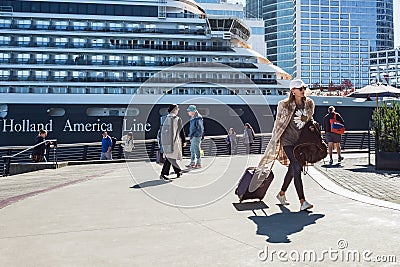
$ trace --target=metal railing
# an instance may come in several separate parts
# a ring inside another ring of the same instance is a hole
[[[55,155],[57,162],[67,161],[71,162],[76,161],[80,161],[99,160],[101,152],[101,142],[92,142],[90,143],[58,144]],[[342,135],[341,147],[344,152],[356,152],[369,153],[375,149],[375,139],[369,131],[348,131]],[[149,139],[147,140],[135,140],[133,152],[129,155],[129,159],[136,160],[144,160],[146,159],[155,160],[157,151],[159,150],[158,144],[156,139]],[[217,136],[208,136],[200,143],[205,156],[219,156],[228,155],[229,150],[225,141],[226,135],[221,135]],[[270,132],[265,134],[256,134],[251,150],[251,154],[263,154],[272,135]],[[33,147],[26,149],[23,147],[0,147],[0,155],[5,154],[10,155],[17,151],[21,151],[12,156],[16,162],[25,162],[30,159],[24,153]],[[112,152],[113,159],[124,159],[125,155],[121,141],[117,141],[116,147]],[[246,148],[244,144],[242,135],[238,133],[237,138],[238,144],[236,154],[246,154]],[[190,156],[190,147],[188,144],[183,150],[183,156]],[[3,172],[4,174],[5,164],[3,164]],[[17,158],[17,155],[22,156]]]
[[[53,149],[53,168],[57,168],[58,166],[57,151],[57,139],[51,139],[49,140],[45,140],[39,143],[25,149],[12,155],[12,149],[10,150],[9,148],[8,153],[8,155],[6,155],[2,156],[3,162],[3,176],[7,176],[10,174],[10,170],[11,160],[43,144],[51,144],[51,145]],[[46,149],[45,157],[44,158],[47,163],[47,158],[50,158],[50,149]]]

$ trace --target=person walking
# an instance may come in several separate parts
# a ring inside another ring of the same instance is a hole
[[[41,144],[33,148],[32,155],[32,161],[35,162],[47,161],[45,157],[46,149],[49,144],[47,143],[45,139],[47,136],[47,131],[42,129],[40,129],[38,135],[35,139],[35,145],[39,144]]]
[[[102,134],[102,150],[100,158],[100,160],[112,160],[112,140],[110,136],[108,135],[107,131],[104,131]]]
[[[227,135],[226,140],[228,150],[228,154],[231,155],[236,155],[237,153],[237,140],[236,133],[233,128],[230,128]]]
[[[326,141],[328,144],[328,153],[330,157],[329,165],[333,165],[333,149],[337,148],[336,149],[338,156],[338,161],[339,163],[344,159],[341,154],[341,134],[333,132],[332,131],[331,119],[335,119],[343,125],[344,125],[344,121],[342,116],[338,113],[335,111],[335,107],[331,105],[328,109],[328,113],[325,116],[323,120],[323,127],[325,131],[325,137]]]
[[[243,141],[246,148],[246,154],[250,154],[251,152],[251,148],[254,142],[255,133],[252,127],[249,123],[245,123],[244,126]]]
[[[133,149],[134,149],[134,140],[132,131],[127,133],[129,134],[122,136],[121,140],[122,142],[121,146],[122,145],[125,156],[126,160],[127,159],[131,158]]]
[[[189,105],[187,109],[188,115],[191,117],[190,122],[189,134],[190,142],[191,162],[185,167],[192,168],[202,168],[201,161],[201,155],[200,150],[201,140],[203,136],[204,132],[204,128],[203,117],[199,113],[195,105]]]
[[[163,150],[165,157],[165,161],[161,170],[160,179],[167,181],[172,181],[168,177],[171,164],[178,179],[182,175],[182,171],[177,162],[177,160],[182,160],[182,153],[183,149],[186,145],[186,139],[181,118],[178,117],[179,107],[177,104],[171,104],[168,109],[168,113],[169,113],[165,119],[161,128],[160,138]]]
[[[288,205],[285,194],[286,190],[293,179],[297,194],[300,201],[300,210],[306,210],[313,207],[305,198],[301,174],[302,167],[295,157],[293,151],[295,145],[306,122],[313,119],[315,105],[312,99],[304,96],[307,85],[300,79],[293,79],[289,85],[290,89],[289,96],[285,99],[278,102],[277,115],[272,132],[272,137],[268,144],[263,157],[259,164],[259,168],[264,168],[265,165],[272,162],[276,159],[288,167],[281,189],[277,196],[277,198],[282,205]]]

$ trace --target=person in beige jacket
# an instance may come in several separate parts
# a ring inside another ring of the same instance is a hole
[[[263,156],[259,163],[259,168],[264,168],[266,164],[273,162],[276,159],[284,165],[288,166],[288,170],[285,176],[281,190],[276,196],[282,205],[287,205],[285,193],[289,185],[293,179],[300,202],[300,210],[306,210],[314,207],[305,200],[303,186],[301,176],[301,167],[293,153],[293,149],[299,137],[303,127],[307,121],[313,119],[314,109],[315,106],[313,100],[304,95],[307,86],[301,79],[295,79],[290,82],[290,90],[288,98],[278,103],[277,114],[272,132],[272,136]]]

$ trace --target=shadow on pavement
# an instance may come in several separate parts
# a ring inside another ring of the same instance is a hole
[[[335,164],[331,164],[333,165],[329,164],[324,164],[319,167],[321,167],[330,169],[331,168],[344,168],[342,167],[344,166],[339,163]]]
[[[138,189],[143,188],[149,187],[156,186],[168,183],[169,182],[159,179],[157,180],[147,181],[142,183],[131,186],[130,188]]]
[[[400,173],[398,171],[384,170],[376,170],[374,165],[354,165],[360,168],[355,168],[349,169],[350,171],[358,173],[372,173],[379,174],[387,176],[389,176],[392,178],[398,178],[400,177]]]
[[[267,242],[272,243],[290,243],[291,241],[288,236],[294,233],[302,231],[306,225],[316,224],[317,220],[324,217],[324,214],[314,214],[310,212],[306,211],[296,212],[292,212],[285,207],[280,205],[281,213],[277,213],[269,216],[251,216],[249,217],[253,222],[257,224],[257,235],[263,235],[268,236]]]

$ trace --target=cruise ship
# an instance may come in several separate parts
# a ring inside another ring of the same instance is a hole
[[[61,143],[93,142],[101,139],[100,132],[106,130],[118,138],[129,132],[133,132],[136,139],[148,139],[155,138],[160,125],[160,117],[165,115],[169,103],[180,103],[184,112],[188,104],[196,104],[205,121],[206,136],[224,134],[231,126],[240,133],[245,122],[250,122],[258,133],[271,131],[277,102],[285,97],[291,76],[260,54],[252,50],[248,42],[251,30],[244,22],[236,17],[217,16],[207,15],[202,7],[192,0],[39,0],[0,0],[0,146],[30,145],[40,128],[48,130],[50,138],[57,138]],[[344,114],[362,114],[358,118],[354,116],[345,117],[350,129],[367,129],[369,116],[374,106],[373,102],[358,103],[355,107],[353,99],[341,98],[317,97],[316,117],[321,119],[329,105],[340,106],[339,111]],[[185,112],[180,113],[186,125],[189,119]]]

